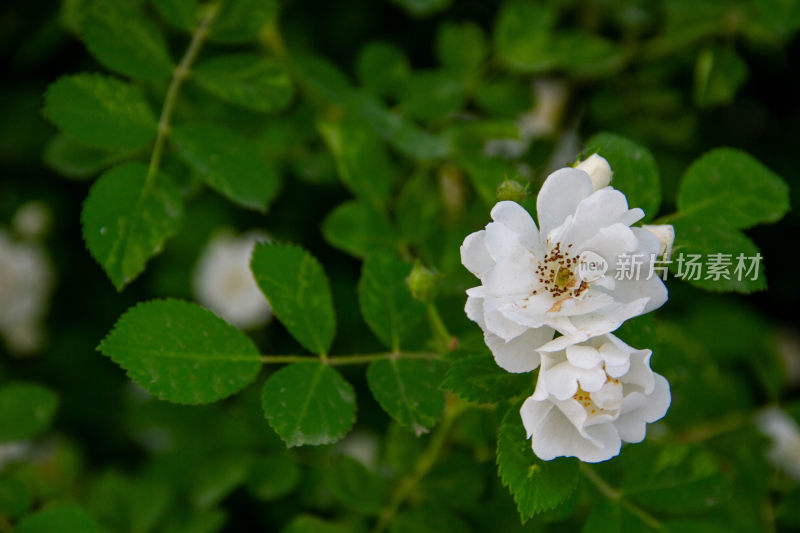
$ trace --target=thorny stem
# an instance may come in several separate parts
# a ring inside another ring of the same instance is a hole
[[[432,435],[427,447],[417,460],[409,474],[400,480],[391,495],[389,502],[380,513],[379,518],[372,530],[372,533],[381,533],[385,531],[394,516],[416,486],[430,471],[437,461],[446,441],[451,428],[458,415],[467,407],[454,396],[448,396],[447,403],[441,421]]]
[[[609,485],[586,463],[580,463],[580,469],[585,478],[591,482],[598,490],[604,496],[610,500],[616,501],[634,515],[650,527],[656,530],[661,530],[661,523],[658,519],[636,505],[626,498],[619,490],[615,489]]]
[[[218,12],[218,4],[212,4],[199,22],[191,41],[182,59],[173,72],[172,78],[166,94],[159,120],[157,135],[154,144],[144,188],[146,190],[151,187],[159,168],[161,158],[169,133],[170,122],[173,109],[182,84],[189,73],[191,66],[195,60],[209,31],[210,26]]]
[[[436,358],[436,354],[429,352],[384,352],[380,353],[361,354],[334,356],[327,356],[320,360],[325,364],[335,366],[339,365],[362,364],[384,359],[432,359]],[[259,357],[263,364],[280,364],[291,363],[314,362],[321,361],[309,355],[263,355]]]

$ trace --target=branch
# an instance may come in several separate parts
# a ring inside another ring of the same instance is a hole
[[[199,22],[188,48],[173,72],[172,78],[166,94],[158,124],[157,136],[154,144],[144,188],[146,190],[151,186],[159,169],[161,157],[168,136],[172,111],[183,82],[188,75],[191,67],[197,56],[208,33],[210,27],[218,12],[218,4],[212,4],[208,9],[206,13]]]
[[[328,356],[321,361],[325,364],[335,366],[339,365],[360,364],[367,363],[383,359],[436,359],[436,354],[429,352],[384,352],[380,353],[360,354],[335,356]],[[304,362],[319,361],[312,356],[308,355],[296,355],[262,355],[260,358],[262,363],[267,364],[278,364]]]
[[[437,427],[431,438],[426,449],[416,462],[410,473],[400,481],[393,492],[387,505],[381,512],[378,520],[371,533],[383,533],[394,516],[416,486],[430,471],[438,459],[454,421],[466,406],[453,396],[449,396],[441,422]]]

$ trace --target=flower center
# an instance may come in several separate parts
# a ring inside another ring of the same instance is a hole
[[[561,243],[557,243],[542,259],[536,268],[535,273],[540,286],[532,292],[535,296],[541,289],[556,298],[564,296],[567,298],[578,297],[588,289],[588,284],[579,278],[577,270],[579,260],[578,256],[567,251],[562,251]],[[569,244],[566,248],[572,248],[573,244]]]

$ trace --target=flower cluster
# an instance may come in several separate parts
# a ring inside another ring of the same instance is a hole
[[[625,195],[609,185],[612,173],[606,160],[595,154],[574,168],[563,168],[551,174],[544,183],[537,198],[538,225],[521,205],[508,201],[498,203],[491,212],[492,222],[466,238],[461,248],[462,264],[481,280],[481,285],[467,290],[466,314],[479,325],[498,365],[511,373],[529,372],[541,366],[535,392],[522,406],[521,415],[535,454],[545,461],[560,456],[575,456],[588,463],[606,460],[619,453],[621,442],[640,442],[645,436],[645,425],[664,416],[671,401],[668,382],[649,368],[650,350],[633,349],[611,333],[627,320],[660,307],[667,299],[667,290],[658,276],[647,279],[614,279],[620,257],[635,255],[647,258],[656,257],[672,246],[672,227],[657,226],[631,227],[645,215],[640,208],[629,209]]]

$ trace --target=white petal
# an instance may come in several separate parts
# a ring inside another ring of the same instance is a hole
[[[537,198],[537,210],[539,221],[539,231],[546,236],[554,229],[563,223],[567,216],[573,214],[581,201],[592,193],[592,184],[589,175],[582,171],[572,168],[563,168],[552,173],[544,182]]]
[[[468,318],[478,324],[483,329],[485,329],[485,324],[483,304],[483,299],[478,297],[468,297],[465,307],[465,311]]]
[[[645,411],[645,418],[648,423],[661,419],[665,416],[671,403],[671,393],[669,383],[664,377],[654,372],[655,384],[654,389],[647,399],[648,400],[647,407]]]
[[[542,460],[549,460],[562,456],[574,456],[585,462],[597,462],[606,460],[618,455],[620,447],[619,437],[614,427],[610,423],[596,425],[587,429],[588,438],[583,436],[559,409],[551,409],[532,436],[532,447],[535,454]]]
[[[587,369],[593,368],[599,365],[601,361],[600,352],[595,348],[591,346],[581,345],[574,345],[566,348],[566,356],[571,364],[578,368]]]
[[[637,350],[631,354],[630,358],[631,362],[630,370],[621,379],[625,385],[633,385],[641,390],[647,396],[653,392],[655,385],[655,378],[656,374],[652,371],[649,364],[649,360],[652,353],[650,350]]]
[[[519,240],[521,244],[541,259],[545,253],[538,229],[530,214],[520,205],[511,201],[503,201],[495,205],[491,212],[491,216],[494,221],[502,224],[513,231],[519,236]]]
[[[548,401],[540,402],[530,397],[521,405],[520,413],[528,438],[533,434],[538,432],[543,422],[549,413],[554,407],[553,403]]]
[[[635,216],[643,217],[644,213],[640,210],[629,210],[626,197],[623,193],[615,189],[610,187],[596,191],[580,202],[575,211],[575,218],[572,227],[564,239],[579,245],[590,238],[601,228],[620,223],[623,219],[626,227],[630,225],[630,220],[636,220]]]
[[[590,157],[576,165],[576,169],[582,170],[590,176],[594,190],[599,190],[609,185],[613,174],[610,166],[607,160],[598,154],[592,154]]]
[[[642,279],[622,280],[618,280],[612,293],[615,299],[621,302],[631,302],[644,299],[646,303],[643,309],[642,313],[647,313],[660,307],[668,300],[668,292],[666,287],[662,280],[655,274],[650,280],[646,279],[647,273],[643,272]]]
[[[551,328],[544,327],[536,329],[529,329],[524,333],[507,342],[501,338],[489,332],[485,333],[485,342],[490,349],[498,365],[506,371],[514,373],[522,373],[529,372],[540,366],[540,356],[536,349],[551,339],[554,332]]]
[[[489,254],[485,244],[486,230],[481,230],[467,236],[460,248],[462,264],[472,273],[479,278],[486,272],[494,266],[494,261]]]
[[[508,341],[526,332],[529,328],[504,316],[498,308],[505,303],[502,299],[493,298],[484,300],[484,310],[485,330],[490,332],[502,338],[503,340]]]

